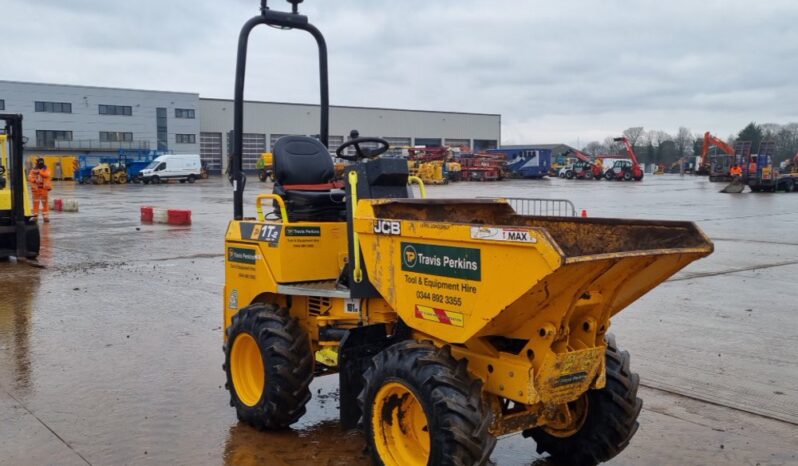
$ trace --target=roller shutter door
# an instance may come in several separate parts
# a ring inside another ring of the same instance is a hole
[[[213,173],[221,173],[222,169],[222,133],[212,133],[202,132],[200,135],[200,151],[201,161],[206,165],[208,170]]]

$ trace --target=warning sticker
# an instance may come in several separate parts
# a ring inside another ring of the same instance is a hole
[[[459,327],[464,327],[464,318],[462,313],[453,311],[449,311],[416,304],[415,307],[415,317],[443,324]]]

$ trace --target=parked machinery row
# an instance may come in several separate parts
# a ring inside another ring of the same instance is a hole
[[[560,169],[558,175],[563,178],[570,179],[586,179],[599,180],[604,179],[622,181],[641,181],[645,175],[642,167],[639,162],[633,147],[626,137],[614,138],[614,141],[623,143],[629,158],[614,161],[613,165],[604,170],[603,159],[599,158],[594,159],[590,157],[582,152],[575,149],[571,149],[564,154],[565,156],[572,155],[578,159],[577,161]]]
[[[174,180],[192,183],[198,179],[208,177],[207,167],[201,163],[200,156],[196,154],[167,154],[157,151],[130,151],[120,150],[117,157],[100,157],[84,155],[77,158],[74,169],[74,180],[80,184],[119,184],[132,183],[157,184]]]

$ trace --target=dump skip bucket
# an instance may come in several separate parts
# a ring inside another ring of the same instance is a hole
[[[455,200],[404,199],[394,200],[360,201],[355,220],[369,279],[409,325],[453,343],[461,343],[476,335],[495,335],[510,336],[527,332],[525,325],[547,310],[549,315],[569,316],[578,303],[602,307],[604,314],[613,315],[693,261],[711,253],[714,246],[692,222],[681,222],[568,217],[520,216],[503,200]],[[440,331],[440,321],[424,316],[445,313],[453,328],[445,336]],[[399,222],[399,235],[381,234],[384,222]],[[431,313],[416,313],[416,306],[432,309]]]

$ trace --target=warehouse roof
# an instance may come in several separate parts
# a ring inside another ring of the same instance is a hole
[[[393,111],[412,112],[430,113],[447,114],[476,115],[497,117],[501,117],[501,114],[471,112],[436,110],[404,109],[400,108],[378,107],[353,106],[341,105],[335,105],[331,104],[329,108],[343,108],[350,109],[373,110]],[[252,104],[290,105],[295,106],[306,106],[318,108],[319,104],[300,103],[292,102],[265,101],[253,100],[245,100],[245,103]],[[200,97],[201,101],[213,101],[232,102],[232,99]]]

